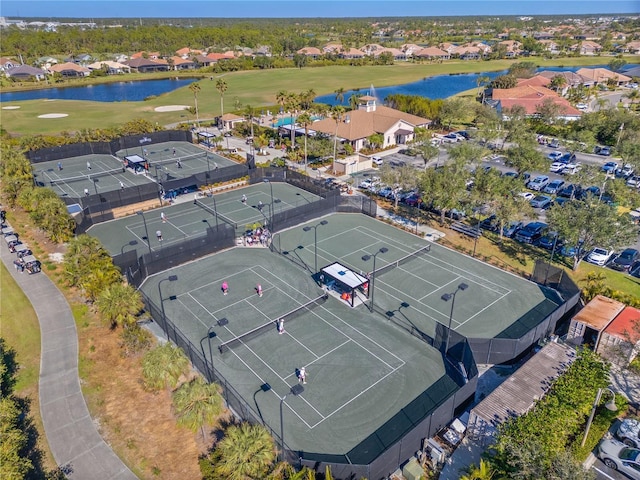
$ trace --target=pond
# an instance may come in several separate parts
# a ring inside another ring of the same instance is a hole
[[[92,85],[77,87],[65,87],[16,92],[6,92],[0,93],[0,102],[5,103],[16,101],[43,99],[78,100],[105,102],[134,101],[141,101],[148,97],[160,95],[188,85],[197,80],[194,78],[182,79],[171,78],[167,79],[130,81],[124,81],[105,84]]]

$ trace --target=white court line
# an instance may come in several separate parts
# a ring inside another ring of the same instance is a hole
[[[304,367],[307,367],[314,364],[318,361],[337,350],[343,346],[349,343],[353,342],[353,340],[347,337],[344,338],[348,338],[346,341],[330,350],[326,352],[322,355],[317,357],[316,359],[311,361],[311,362],[305,364]],[[281,379],[286,380],[295,376],[295,373],[292,373]]]
[[[435,261],[439,262],[445,265],[453,270],[454,269],[462,272],[461,276],[465,278],[470,279],[470,277],[474,277],[479,280],[476,280],[475,282],[487,289],[493,291],[498,294],[504,294],[504,289],[508,293],[512,293],[512,290],[504,286],[483,278],[476,274],[471,273],[458,266],[451,264],[432,255],[423,259],[428,263],[430,263],[435,266],[447,270],[440,265],[436,265]],[[487,283],[499,288],[493,289],[487,286]]]
[[[405,296],[404,299],[396,296],[386,290],[383,292],[388,296],[400,302],[404,301],[408,298],[415,301],[416,303],[425,307],[430,310],[432,310],[438,314],[447,318],[448,320],[448,315],[444,313],[439,311],[427,304],[421,302],[417,299],[411,296],[404,293],[403,291],[396,288],[393,285],[380,280],[386,286],[391,290],[399,292]],[[430,318],[435,321],[439,321],[436,318],[421,310],[419,310],[420,314]],[[380,279],[375,279],[375,283],[377,284]]]
[[[502,296],[498,298],[482,309],[477,312],[459,325],[460,326],[464,325],[465,324],[487,309],[492,306],[499,301],[500,301],[510,294],[511,293],[507,293]],[[457,326],[454,330],[458,328]]]
[[[433,291],[423,296],[418,299],[422,304],[422,300],[427,297],[445,288],[449,285],[456,283],[462,278],[458,276],[450,281],[440,286],[436,286],[438,287]]]
[[[189,291],[185,293],[179,295],[186,295],[204,288],[207,288],[214,284],[219,283],[223,280],[232,278],[236,276],[244,273],[248,271],[253,271],[253,267],[249,267],[242,270],[233,273],[233,274],[220,277],[213,281]]]

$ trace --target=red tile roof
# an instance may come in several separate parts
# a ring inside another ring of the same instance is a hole
[[[603,330],[610,335],[626,340],[630,338],[633,344],[640,341],[640,314],[640,310],[633,307],[628,306]],[[634,329],[634,324],[637,327]]]

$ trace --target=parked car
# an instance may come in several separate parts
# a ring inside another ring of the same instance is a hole
[[[561,180],[557,179],[550,182],[543,190],[543,192],[550,194],[556,194],[561,190],[565,183],[563,180]]]
[[[578,103],[577,105],[576,103],[576,108],[581,111],[585,111],[589,108],[587,104],[583,103]]]
[[[564,168],[560,173],[564,175],[573,175],[580,171],[582,169],[582,165],[579,163],[568,163],[570,164],[566,164]]]
[[[492,215],[482,220],[479,224],[479,228],[483,230],[493,231],[493,232],[497,231],[499,227],[497,217],[494,213]]]
[[[633,188],[640,188],[640,175],[633,175],[626,180],[626,185]]]
[[[519,178],[519,174],[516,172],[511,171],[507,171],[502,174],[502,176],[512,178],[514,179]]]
[[[558,196],[554,199],[554,203],[558,205],[558,206],[562,206],[568,202],[572,201],[571,200],[570,198],[559,196]]]
[[[575,154],[571,152],[566,152],[568,153],[563,154],[559,161],[563,163],[571,163],[576,161],[576,156]]]
[[[596,146],[594,150],[594,153],[604,156],[610,156],[611,154],[611,148],[607,146]]]
[[[567,257],[575,257],[578,253],[578,248],[575,246],[567,244],[563,245],[560,251],[560,255]]]
[[[460,141],[460,137],[454,133],[450,133],[443,136],[443,141],[449,143],[454,143]]]
[[[539,246],[548,250],[553,250],[555,245],[555,249],[562,247],[563,242],[562,239],[558,238],[558,232],[550,232],[540,238],[538,242]]]
[[[599,199],[601,191],[599,187],[597,186],[590,186],[585,189],[582,190],[580,196],[581,199],[585,199],[589,196],[598,197]]]
[[[552,198],[546,195],[538,195],[530,201],[530,205],[534,208],[539,208],[543,209],[548,207],[551,205],[552,199]]]
[[[640,261],[637,261],[632,267],[629,273],[632,276],[638,278],[640,278]]]
[[[541,191],[549,182],[549,177],[544,175],[541,175],[536,177],[528,183],[527,187],[532,190],[537,191]]]
[[[553,161],[558,161],[562,158],[563,154],[562,152],[558,151],[553,151],[546,156]]]
[[[518,194],[521,197],[525,200],[527,201],[531,201],[535,196],[533,193],[529,192],[522,192]]]
[[[515,234],[515,238],[518,242],[532,244],[538,241],[542,236],[547,226],[544,222],[531,222],[529,223]]]
[[[631,176],[634,172],[634,168],[632,165],[628,164],[624,164],[624,165],[618,168],[615,172],[616,177],[621,178],[625,178],[625,179]]]
[[[597,454],[606,466],[614,470],[617,470],[635,480],[640,480],[640,450],[632,448],[617,440],[604,438],[598,446]]]
[[[555,138],[551,140],[548,145],[550,148],[554,148],[556,149],[560,147],[560,141],[556,138]]]
[[[602,171],[609,174],[613,174],[618,167],[618,163],[613,161],[610,161],[605,163],[602,167]]]
[[[614,253],[614,251],[599,247],[596,247],[587,255],[586,260],[588,262],[596,265],[603,266],[609,261]]]
[[[610,262],[609,267],[616,270],[625,272],[629,272],[632,266],[640,257],[640,253],[638,250],[631,248],[627,248],[619,254]]]
[[[503,227],[503,236],[510,238],[513,238],[518,231],[524,226],[523,222],[519,221],[513,221]]]
[[[460,137],[461,137],[466,140],[468,140],[470,137],[469,132],[462,130],[464,131],[461,131],[453,132]]]
[[[377,192],[379,196],[381,196],[387,198],[387,196],[393,193],[393,189],[391,187],[387,186],[386,186],[382,188]]]
[[[559,173],[563,171],[565,167],[565,164],[561,162],[555,161],[557,162],[553,162],[550,166],[549,171],[553,173]]]
[[[569,184],[564,187],[558,192],[558,196],[569,198],[580,198],[581,192],[581,187],[576,184]]]
[[[421,199],[419,195],[415,193],[406,197],[402,200],[404,204],[408,205],[409,206],[417,206],[421,203]]]
[[[377,156],[373,156],[372,159],[372,163],[377,166],[381,166],[383,164],[383,160],[382,158]]]

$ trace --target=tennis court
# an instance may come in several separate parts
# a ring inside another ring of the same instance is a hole
[[[142,175],[136,175],[129,171],[123,171],[123,163],[114,156],[103,154],[93,154],[39,163],[33,165],[35,178],[39,185],[51,188],[60,196],[66,196],[79,198],[85,195],[85,188],[91,195],[105,191],[111,191],[152,182],[152,180]]]
[[[435,244],[426,252],[427,241],[360,214],[336,214],[278,233],[272,242],[287,255],[279,255],[264,249],[237,248],[213,255],[148,278],[141,288],[157,305],[162,304],[168,317],[194,345],[201,345],[202,353],[277,433],[282,406],[285,442],[290,449],[323,454],[347,454],[379,429],[401,430],[407,426],[385,424],[420,396],[419,407],[423,415],[459,389],[446,374],[440,352],[406,331],[412,326],[433,336],[437,322],[447,325],[452,304],[441,299],[442,294],[453,292],[461,281],[470,286],[457,297],[451,327],[466,335],[488,337],[503,335],[512,325],[533,312],[541,320],[547,307],[554,305],[551,295],[536,285]],[[364,274],[373,270],[372,258],[365,262],[362,257],[387,249],[376,256],[376,270],[386,266],[373,283],[377,313],[372,313],[362,304],[354,308],[332,294],[322,300],[323,290],[313,281],[317,234],[318,268],[337,262]],[[302,394],[291,394],[291,388],[300,384],[297,374],[303,366],[308,373]],[[278,334],[277,320],[284,317],[284,334]],[[177,275],[178,281],[159,283],[170,275]],[[309,304],[291,318],[285,314]],[[223,281],[229,284],[228,296],[221,291]],[[304,269],[287,260],[293,256]],[[263,295],[257,295],[256,285],[261,284]]]
[[[207,151],[189,142],[170,141],[152,144],[143,144],[139,147],[120,150],[116,152],[117,157],[123,159],[127,156],[138,155],[149,162],[149,174],[160,181],[166,181],[178,178],[185,178],[197,173],[211,171],[231,165],[237,165],[234,161],[219,155]]]
[[[208,228],[216,228],[216,221],[230,224],[236,229],[238,236],[257,225],[262,226],[269,223],[272,208],[274,214],[319,199],[316,195],[286,183],[266,182],[231,191],[216,194],[212,196],[199,197],[197,204],[191,201],[146,211],[141,215],[134,215],[91,226],[87,233],[100,239],[105,248],[113,255],[121,253],[122,246],[136,240],[141,254],[147,242],[148,233],[151,249],[160,249],[169,245],[182,242],[185,238],[200,235]],[[162,241],[158,240],[156,233],[159,229],[162,234]],[[247,200],[244,204],[241,200],[244,194]],[[164,213],[166,222],[160,217]]]

